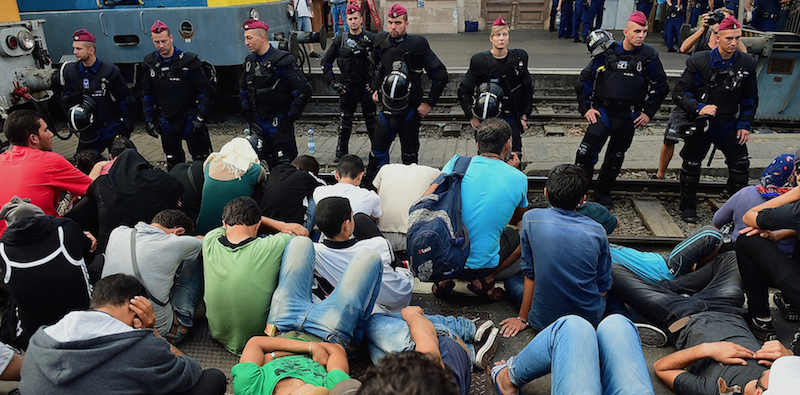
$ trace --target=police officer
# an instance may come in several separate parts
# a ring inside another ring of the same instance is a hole
[[[753,28],[763,31],[769,32],[774,31],[780,31],[782,28],[780,21],[782,14],[786,12],[782,10],[782,6],[791,0],[756,0],[756,8],[753,13],[752,24]]]
[[[376,105],[372,98],[371,82],[375,73],[375,69],[369,57],[372,51],[375,34],[362,28],[362,14],[357,4],[348,4],[346,11],[346,23],[349,27],[349,31],[345,30],[334,38],[332,44],[325,53],[321,61],[323,72],[327,76],[330,87],[340,95],[339,103],[341,123],[334,162],[338,162],[340,158],[349,152],[348,148],[349,140],[352,130],[353,119],[357,104],[361,104],[369,137],[373,136],[377,118]],[[335,80],[333,72],[333,63],[335,59],[342,74],[340,83]]]
[[[690,17],[690,21],[689,23],[691,27],[695,27],[699,20],[700,16],[708,12],[709,10],[709,6],[708,1],[704,0],[690,0],[690,7],[692,8]]]
[[[458,91],[459,100],[466,116],[471,118],[472,127],[476,130],[480,122],[487,117],[501,117],[507,121],[512,128],[512,151],[521,157],[521,133],[527,129],[527,120],[532,108],[533,83],[528,68],[528,53],[521,49],[508,49],[509,35],[509,28],[502,16],[498,16],[490,31],[491,50],[473,55],[470,61],[470,65],[460,84]],[[497,84],[503,93],[498,98],[501,112],[497,114],[482,114],[483,110],[489,109],[489,102],[476,103],[476,99],[480,98],[483,90],[490,89],[489,84]],[[478,112],[474,111],[474,104],[479,104]]]
[[[681,217],[686,222],[696,222],[696,194],[700,176],[701,162],[712,144],[725,155],[728,168],[728,190],[731,195],[748,184],[750,165],[746,143],[749,139],[751,125],[758,103],[758,93],[756,75],[756,62],[753,57],[736,49],[741,37],[741,24],[729,15],[719,24],[717,49],[695,53],[686,62],[686,68],[674,90],[673,99],[686,113],[689,120],[693,119],[702,124],[701,130],[690,136],[686,136],[684,146],[680,153],[683,161],[680,179],[681,189]],[[696,118],[710,118],[707,124]]]
[[[62,98],[69,111],[69,123],[71,128],[78,133],[79,140],[77,153],[90,148],[101,152],[110,146],[115,137],[120,136],[129,137],[134,125],[133,107],[135,102],[118,67],[112,63],[100,61],[96,56],[96,38],[84,28],[73,32],[73,52],[78,62],[65,63],[62,67],[64,92]]]
[[[243,72],[239,82],[242,110],[249,122],[252,135],[248,137],[261,158],[266,160],[270,170],[280,163],[291,162],[298,154],[294,132],[294,122],[300,117],[312,94],[311,85],[296,63],[294,55],[271,46],[268,40],[268,25],[262,21],[250,19],[243,23],[245,43],[252,53],[246,57],[243,67]]]
[[[387,22],[389,32],[381,32],[376,35],[373,56],[378,71],[375,86],[379,87],[373,95],[373,100],[378,102],[379,96],[383,105],[372,140],[372,149],[367,170],[368,181],[375,177],[379,168],[389,162],[389,147],[397,134],[400,138],[403,165],[418,162],[420,120],[428,115],[446,86],[448,78],[445,66],[434,53],[424,37],[406,34],[408,23],[406,8],[399,4],[393,4],[389,10]],[[431,88],[427,100],[423,101],[421,79],[423,68],[431,81]]]
[[[605,0],[588,0],[581,18],[582,29],[582,42],[587,43],[588,34],[594,30],[599,29],[602,24],[604,5]]]
[[[211,154],[212,147],[205,121],[215,96],[214,88],[197,54],[185,52],[173,45],[173,37],[167,25],[157,19],[151,28],[151,37],[156,51],[145,56],[143,63],[144,76],[142,81],[143,99],[143,111],[146,124],[146,132],[154,137],[161,135],[162,145],[169,169],[185,161],[185,155],[182,145],[182,139],[186,140],[193,161],[203,161]]]
[[[596,201],[608,207],[613,205],[610,192],[623,164],[625,153],[633,140],[634,128],[646,126],[658,110],[669,89],[663,67],[654,48],[643,41],[647,33],[647,20],[643,13],[636,11],[629,18],[623,31],[624,40],[614,44],[604,51],[594,51],[596,55],[575,82],[580,112],[590,123],[577,152],[575,163],[584,169],[590,179],[599,153],[609,136],[610,140],[595,188],[594,197]],[[610,34],[604,31],[597,31],[592,34],[588,44],[589,51],[593,52],[605,36],[606,40]]]
[[[664,33],[666,44],[668,48],[668,52],[678,52],[674,45],[680,45],[680,33],[682,25],[686,22],[686,14],[687,0],[667,0],[668,11],[667,18],[664,29]]]

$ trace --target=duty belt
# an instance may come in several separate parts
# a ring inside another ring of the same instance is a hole
[[[780,17],[780,15],[778,14],[774,14],[767,11],[760,11],[760,16],[765,19],[772,19],[773,21],[777,21]]]
[[[615,100],[599,99],[595,101],[598,106],[614,112],[626,112],[628,111],[632,113],[636,111],[637,106],[633,103],[628,101]]]

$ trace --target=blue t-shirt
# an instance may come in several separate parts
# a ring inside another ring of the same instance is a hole
[[[501,233],[511,218],[516,208],[524,208],[528,206],[527,193],[527,178],[523,173],[502,161],[481,156],[474,156],[471,161],[462,182],[462,219],[469,234],[470,242],[470,254],[465,266],[470,269],[496,268],[499,263],[499,244]],[[454,164],[459,155],[455,155],[442,169],[443,174],[452,173]]]
[[[521,228],[521,248],[522,260],[521,267],[524,275],[536,281],[532,306],[528,316],[529,324],[536,329],[543,329],[562,316],[574,314],[584,318],[596,326],[601,320],[605,307],[605,300],[601,293],[609,291],[612,285],[611,270],[611,261],[605,229],[592,219],[575,211],[555,208],[529,210],[523,217]]]
[[[674,276],[669,271],[666,260],[663,256],[657,253],[639,251],[635,249],[612,244],[610,249],[611,259],[614,264],[622,265],[649,282],[654,283],[664,280],[674,280]]]
[[[443,364],[453,372],[454,376],[454,381],[458,388],[459,395],[468,395],[470,391],[471,383],[472,364],[467,351],[451,338],[442,336],[438,336],[439,344],[439,349]]]

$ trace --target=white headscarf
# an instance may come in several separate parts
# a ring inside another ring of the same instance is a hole
[[[223,164],[223,169],[225,169],[236,177],[239,178],[247,172],[252,164],[259,164],[259,159],[251,144],[245,139],[240,137],[236,137],[222,147],[219,152],[212,153],[204,163],[204,167],[215,161],[221,161]]]

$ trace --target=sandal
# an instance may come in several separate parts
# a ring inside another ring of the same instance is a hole
[[[490,371],[490,375],[492,383],[494,387],[495,393],[499,395],[502,395],[497,379],[501,371],[509,365],[505,360],[495,365],[491,366]]]
[[[455,287],[455,282],[450,279],[439,282],[433,283],[431,289],[433,294],[437,297],[441,298],[445,296],[450,294],[450,293]]]
[[[170,344],[174,344],[178,342],[183,339],[188,332],[189,328],[180,323],[176,314],[174,312],[173,318],[173,322],[169,332],[164,336]]]
[[[484,278],[478,279],[482,287],[478,288],[471,283],[466,286],[469,290],[482,298],[492,302],[496,302],[504,298],[505,292],[501,289],[494,286],[496,282],[487,283]]]

